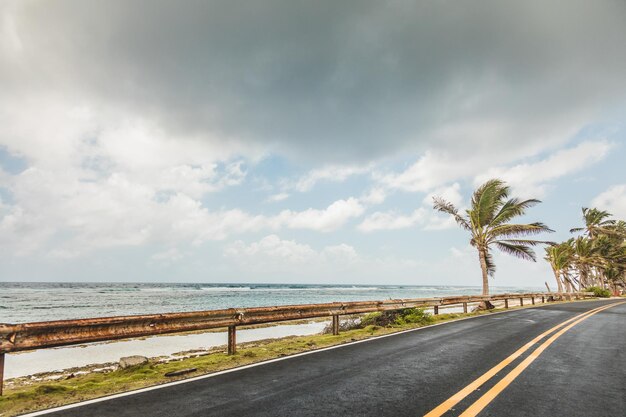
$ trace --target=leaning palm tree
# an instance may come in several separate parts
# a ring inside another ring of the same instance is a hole
[[[451,203],[439,197],[434,197],[434,209],[451,215],[460,226],[471,233],[470,244],[477,249],[482,273],[482,295],[489,295],[489,284],[488,277],[495,274],[495,266],[491,252],[493,246],[506,253],[527,260],[536,261],[536,257],[532,247],[543,242],[525,238],[529,236],[544,232],[553,232],[545,224],[538,222],[527,224],[510,224],[511,219],[525,214],[526,210],[541,202],[535,199],[523,200],[516,198],[509,198],[510,188],[500,179],[491,179],[476,189],[472,197],[470,208],[466,210],[464,215],[460,214],[458,209]],[[490,302],[483,302],[482,308],[494,308]]]
[[[569,286],[567,282],[567,271],[572,267],[573,257],[572,248],[569,241],[550,245],[545,248],[545,258],[551,265],[557,285],[558,291],[560,293],[564,292],[564,284],[569,290]]]
[[[595,269],[602,267],[604,261],[599,251],[598,247],[592,239],[580,236],[573,242],[572,248],[573,250],[573,263],[578,272],[579,287],[579,291],[581,291],[585,288],[595,285],[600,286],[604,286],[594,274]]]

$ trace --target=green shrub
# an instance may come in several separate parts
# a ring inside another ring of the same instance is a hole
[[[377,325],[378,322],[383,313],[379,312],[372,312],[374,313],[369,313],[363,316],[360,322],[360,327],[364,328],[371,325]]]
[[[420,308],[407,308],[402,310],[379,312],[371,313],[364,316],[360,323],[363,328],[371,325],[376,326],[401,326],[409,324],[420,324],[424,325],[432,323],[434,320],[431,314]]]
[[[421,324],[425,325],[433,322],[434,320],[430,313],[426,312],[424,309],[414,308],[407,309],[401,310],[399,315],[396,320],[396,324],[400,325],[409,324]]]
[[[607,289],[602,288],[595,286],[591,286],[593,287],[586,288],[585,291],[588,292],[593,292],[595,297],[605,298],[609,298],[611,295],[610,291]]]

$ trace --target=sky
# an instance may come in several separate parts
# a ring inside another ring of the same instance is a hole
[[[594,206],[626,219],[626,4],[622,1],[296,1],[186,1],[0,0],[0,281],[271,282],[361,284],[480,285],[480,268],[466,232],[432,209],[432,196],[442,196],[464,210],[475,187],[491,177],[508,181],[514,196],[543,200],[519,221],[543,221],[556,232],[540,238],[561,241],[581,222],[581,207]],[[544,280],[553,285],[550,269],[539,253],[537,264],[496,254],[497,271],[491,285],[543,287]]]

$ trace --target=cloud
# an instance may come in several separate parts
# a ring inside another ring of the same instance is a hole
[[[374,188],[370,189],[367,193],[363,195],[360,199],[363,203],[370,205],[374,205],[383,203],[387,197],[387,193],[384,188],[379,186],[375,186]]]
[[[611,187],[594,198],[591,203],[592,207],[607,211],[614,215],[616,218],[624,220],[626,219],[626,184],[619,184]]]
[[[334,230],[346,223],[349,219],[358,217],[362,215],[365,209],[356,198],[348,198],[350,199],[336,201],[323,210],[313,209],[308,209],[300,212],[296,212],[289,210],[284,210],[272,220],[279,224],[283,224],[290,228],[297,229],[308,229],[326,232]]]
[[[408,192],[427,192],[437,187],[440,187],[445,184],[476,172],[484,165],[477,161],[477,156],[470,156],[463,158],[456,158],[448,153],[435,153],[431,151],[427,151],[414,163],[402,172],[398,173],[377,173],[373,176],[380,184],[389,189],[395,189]],[[478,158],[487,159],[486,155]]]
[[[319,169],[315,169],[298,179],[293,185],[287,185],[287,189],[293,189],[299,192],[306,192],[311,190],[318,181],[342,182],[352,176],[362,174],[367,172],[372,168],[369,166],[328,166]]]
[[[438,188],[430,192],[423,200],[423,204],[429,207],[432,207],[434,197],[440,197],[453,204],[458,208],[462,208],[463,202],[463,197],[460,192],[460,183],[454,183],[448,186]]]
[[[297,275],[301,281],[307,280],[317,283],[324,282],[335,283],[362,282],[363,277],[371,277],[378,276],[383,273],[398,272],[405,274],[415,270],[419,262],[412,260],[395,257],[362,257],[353,246],[344,243],[325,246],[320,249],[316,249],[307,244],[281,238],[277,235],[271,234],[255,242],[247,243],[239,240],[227,246],[222,253],[226,261],[232,262],[232,268],[240,270],[244,273],[271,274],[273,278],[282,276],[291,277]]]
[[[269,202],[277,202],[286,200],[289,196],[289,194],[287,193],[277,193],[279,194],[274,194],[270,196],[267,200]]]
[[[420,207],[408,215],[404,215],[395,211],[380,212],[376,212],[365,218],[357,227],[358,230],[366,233],[385,230],[397,230],[420,226],[425,230],[439,230],[448,229],[456,227],[454,219],[449,216],[443,216],[433,212],[432,208]]]
[[[170,266],[177,263],[186,256],[178,250],[180,249],[174,247],[160,252],[154,253],[150,258],[151,263],[160,267],[165,266]]]
[[[542,197],[547,191],[547,183],[559,178],[582,170],[595,163],[599,162],[607,156],[613,145],[605,140],[583,142],[574,147],[561,150],[539,161],[532,163],[523,163],[508,167],[502,167],[492,168],[475,179],[475,185],[480,184],[491,178],[500,178],[507,182],[520,194],[525,197]]]
[[[285,210],[273,215],[258,215],[236,208],[209,211],[192,193],[188,193],[190,185],[184,181],[177,185],[172,182],[156,186],[154,182],[143,183],[133,180],[133,176],[122,172],[104,175],[100,178],[84,180],[69,173],[31,167],[12,177],[8,186],[16,203],[2,207],[3,216],[0,222],[0,242],[6,250],[19,254],[27,254],[50,247],[55,247],[54,257],[74,257],[97,249],[128,246],[142,246],[153,243],[176,244],[192,243],[197,245],[206,241],[221,240],[233,235],[264,230],[278,230],[282,228],[301,229],[329,232],[338,229],[350,219],[361,215],[365,209],[355,198],[337,200],[324,209]],[[227,167],[226,179],[233,176]]]
[[[453,152],[441,152],[427,151],[406,169],[400,172],[375,173],[374,178],[381,186],[387,189],[409,192],[427,192],[432,194],[432,190],[443,187],[451,182],[474,176],[476,186],[491,178],[500,178],[509,182],[521,193],[529,192],[533,195],[545,193],[548,182],[583,169],[601,160],[606,156],[613,145],[605,140],[592,140],[583,142],[574,147],[557,151],[545,159],[532,163],[519,163],[512,166],[508,165],[522,159],[534,156],[534,149],[527,153],[519,153],[519,148],[513,151],[496,154],[489,152],[478,152],[466,155],[458,155]]]
[[[312,271],[344,270],[362,261],[353,247],[346,244],[330,245],[324,247],[319,251],[306,244],[299,243],[293,240],[281,239],[278,235],[271,234],[258,241],[247,244],[239,240],[227,246],[224,250],[223,254],[225,258],[236,261],[239,268],[250,268],[259,271],[293,271],[299,275],[303,275],[302,267]]]
[[[259,241],[247,245],[242,241],[238,241],[226,248],[223,254],[228,257],[258,257],[278,259],[282,262],[306,263],[315,261],[321,255],[307,245],[299,244],[295,241],[283,240],[276,235],[268,235]]]
[[[139,247],[154,243],[173,245],[184,243],[200,244],[209,240],[220,240],[235,234],[285,228],[317,230],[327,232],[337,229],[351,218],[360,216],[364,209],[356,199],[337,200],[324,209],[286,210],[276,214],[258,215],[239,208],[207,210],[203,201],[208,195],[245,184],[248,168],[261,154],[253,148],[241,148],[236,144],[222,144],[217,138],[171,137],[157,125],[131,115],[121,117],[118,111],[106,109],[102,113],[94,112],[87,107],[72,106],[65,100],[48,97],[40,100],[22,100],[9,106],[0,99],[0,114],[7,116],[6,123],[0,126],[0,136],[8,154],[25,160],[26,169],[13,174],[0,170],[0,186],[11,196],[0,212],[0,244],[9,253],[25,255],[41,250],[53,257],[62,258],[76,257],[100,249],[118,247]]]
[[[383,230],[391,230],[408,228],[424,222],[427,216],[427,211],[423,208],[419,208],[409,215],[401,215],[395,212],[376,212],[369,216],[361,223],[357,227],[360,231],[369,232]]]
[[[494,162],[491,154],[480,154],[470,155],[458,160],[453,159],[450,154],[427,152],[405,170],[397,173],[376,174],[374,177],[380,187],[408,192],[421,192],[426,193],[423,203],[426,208],[421,208],[408,215],[400,214],[394,211],[384,212],[377,212],[369,216],[358,226],[359,230],[366,232],[377,230],[389,230],[406,228],[421,225],[428,230],[444,229],[456,227],[452,218],[432,213],[432,196],[439,196],[463,210],[463,199],[458,182],[449,182],[475,175],[474,183],[476,186],[491,178],[501,178],[513,187],[515,192],[525,197],[541,197],[547,192],[548,184],[559,178],[582,170],[605,158],[614,145],[605,140],[583,141],[576,146],[557,151],[545,158],[531,163],[519,163],[512,166],[503,166],[484,169]]]
[[[6,105],[27,97],[36,102],[42,95],[63,97],[97,115],[104,109],[115,109],[159,127],[166,137],[234,143],[266,149],[324,163],[347,163],[454,145],[455,156],[476,153],[506,154],[511,147],[527,155],[564,142],[570,134],[596,119],[601,111],[623,100],[626,89],[626,54],[621,41],[626,35],[623,2],[568,3],[476,1],[461,7],[444,2],[417,3],[364,1],[358,8],[334,2],[296,3],[283,0],[271,0],[259,4],[212,1],[174,5],[167,2],[68,0],[51,4],[43,2],[4,1],[0,7],[3,35],[0,44],[0,87]],[[37,117],[41,107],[32,105],[27,115]]]
[[[423,201],[424,206],[416,209],[411,213],[406,215],[393,211],[382,212],[378,211],[365,218],[356,228],[363,232],[370,232],[382,230],[392,230],[403,229],[417,226],[421,226],[426,230],[437,230],[450,228],[455,226],[455,221],[447,216],[440,216],[432,210],[432,200],[433,196],[440,196],[453,203],[458,207],[462,207],[463,198],[460,192],[460,184],[455,183],[448,186],[439,188],[426,195]]]
[[[7,260],[30,254],[14,264],[23,267],[47,256],[67,260],[58,265],[79,265],[68,260],[91,252],[93,260],[117,248],[136,248],[150,263],[153,252],[176,258],[175,247],[188,263],[192,251],[205,242],[259,238],[249,234],[279,234],[291,229],[330,233],[353,223],[362,231],[419,227],[425,229],[452,227],[451,219],[432,212],[430,196],[437,193],[463,206],[461,185],[488,172],[505,176],[521,192],[544,193],[552,180],[574,172],[576,164],[588,166],[610,151],[610,143],[596,140],[557,153],[585,128],[619,119],[626,95],[625,5],[620,2],[503,2],[480,0],[462,6],[441,2],[382,2],[366,0],[358,6],[325,1],[305,3],[277,0],[255,3],[207,1],[181,4],[159,1],[60,0],[55,2],[0,1],[0,165],[5,154],[24,162],[18,171],[5,166],[0,172],[0,244]],[[366,276],[402,265],[397,274],[414,273],[412,263],[384,257],[369,261],[361,259],[353,270]],[[343,195],[308,193],[322,182],[349,182]],[[418,193],[418,207],[394,206],[393,193]],[[347,244],[311,250],[328,258],[335,252],[346,260],[351,250]],[[280,210],[257,202],[281,200]]]

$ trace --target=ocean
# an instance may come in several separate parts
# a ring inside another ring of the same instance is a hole
[[[385,285],[315,285],[287,284],[143,283],[26,283],[0,282],[0,323],[18,323],[96,317],[206,310],[229,308],[351,301],[430,297],[480,294],[480,287],[468,286],[407,286]],[[492,293],[537,291],[535,288],[511,287],[492,287]]]

